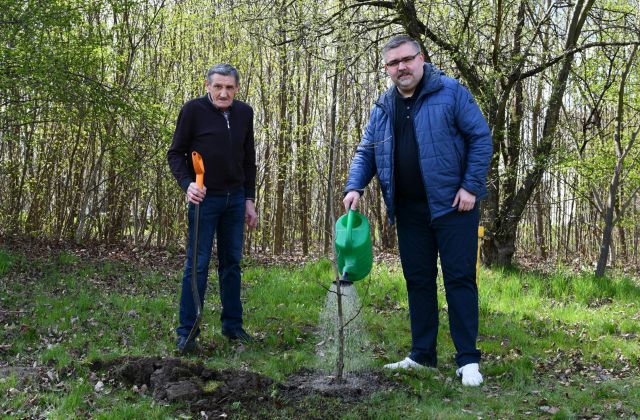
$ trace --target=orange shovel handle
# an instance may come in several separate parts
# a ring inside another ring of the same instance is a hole
[[[193,150],[192,155],[193,166],[196,176],[196,183],[200,188],[204,188],[204,171],[205,173],[203,161],[201,155],[197,152]]]

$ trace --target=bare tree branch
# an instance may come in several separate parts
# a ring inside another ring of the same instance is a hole
[[[520,74],[516,77],[514,77],[513,83],[519,80],[522,80],[535,75],[545,70],[567,57],[590,48],[609,46],[619,46],[640,45],[640,41],[622,41],[620,42],[595,42],[583,44],[581,45],[565,51],[546,62],[534,68]]]

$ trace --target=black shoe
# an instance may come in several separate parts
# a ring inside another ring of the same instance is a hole
[[[195,352],[197,346],[196,345],[195,339],[191,339],[193,340],[187,342],[187,337],[182,336],[178,336],[177,343],[177,351],[183,354],[187,354]]]
[[[241,328],[236,330],[228,331],[223,330],[222,333],[226,337],[231,340],[238,340],[242,342],[247,343],[254,342],[255,340],[254,338]]]

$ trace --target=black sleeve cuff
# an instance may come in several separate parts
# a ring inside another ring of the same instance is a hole
[[[180,185],[180,186],[184,192],[186,192],[191,182],[193,182],[191,179],[185,178],[181,180]]]

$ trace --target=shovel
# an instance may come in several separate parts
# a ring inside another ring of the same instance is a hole
[[[199,215],[200,217],[199,202],[195,206],[195,219],[193,240],[192,247],[191,287],[194,303],[196,307],[196,319],[190,332],[186,342],[187,343],[195,339],[202,317],[202,306],[200,296],[198,291],[197,276],[197,260],[198,250],[199,228]],[[192,154],[193,165],[196,176],[196,183],[200,188],[204,188],[204,166],[202,158],[198,152],[194,151]]]

